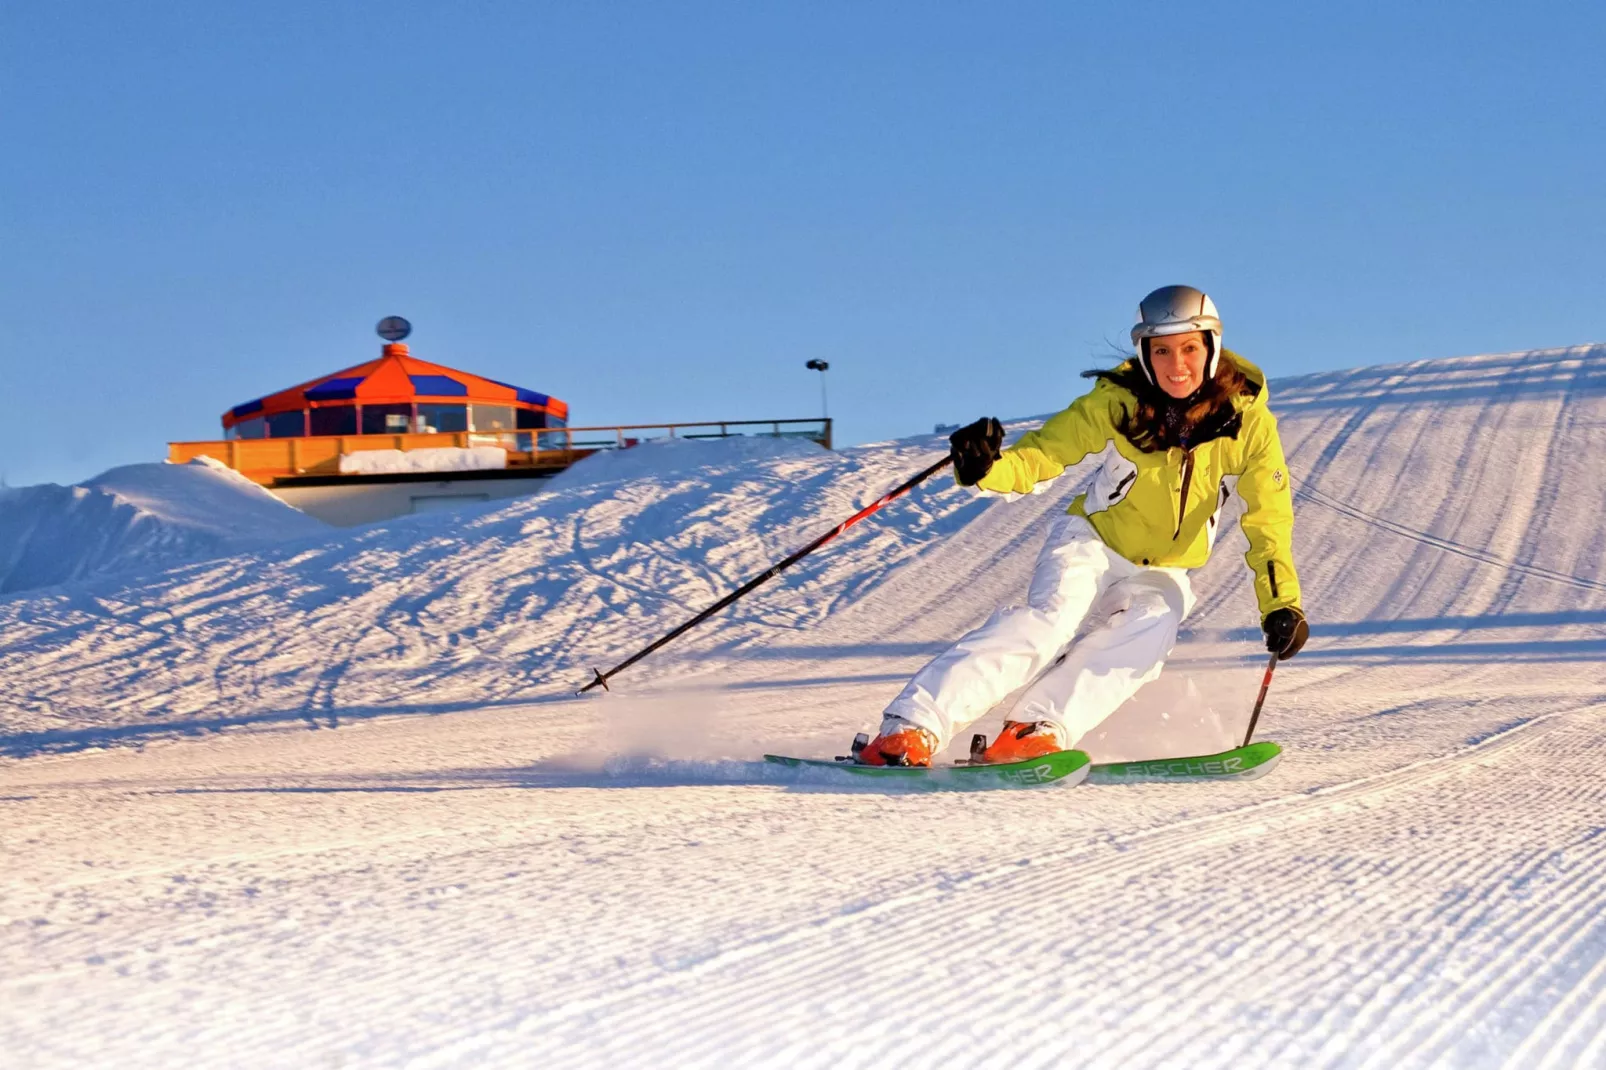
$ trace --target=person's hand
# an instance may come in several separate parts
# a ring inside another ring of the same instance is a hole
[[[1301,650],[1309,636],[1309,628],[1306,619],[1301,610],[1290,607],[1275,609],[1264,618],[1262,626],[1267,640],[1267,651],[1277,654],[1279,661],[1290,659]]]
[[[972,486],[984,478],[996,460],[1000,457],[1004,431],[999,421],[994,418],[983,418],[950,434],[951,451],[957,482],[964,486]]]

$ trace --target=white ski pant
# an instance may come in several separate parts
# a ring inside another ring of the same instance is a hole
[[[907,721],[935,733],[944,744],[1023,684],[1032,683],[1015,703],[1009,720],[1054,722],[1062,728],[1070,747],[1158,674],[1175,643],[1179,626],[1193,608],[1194,600],[1186,569],[1137,566],[1107,547],[1084,517],[1066,514],[1054,522],[1035,567],[1026,606],[1005,606],[918,672],[885,711],[885,717]],[[1091,613],[1098,622],[1073,645],[1076,632]]]

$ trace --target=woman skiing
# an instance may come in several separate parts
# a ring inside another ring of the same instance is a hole
[[[1113,370],[1085,373],[1098,379],[1091,390],[1008,450],[1001,450],[1003,431],[997,419],[981,419],[950,436],[957,482],[1010,497],[1033,492],[1081,462],[1099,462],[1090,489],[1053,523],[1035,569],[1025,605],[1004,607],[917,673],[885,711],[879,735],[854,751],[858,762],[875,765],[927,765],[952,737],[1021,685],[1030,683],[982,760],[1009,763],[1068,748],[1159,673],[1194,602],[1187,571],[1205,564],[1214,542],[1221,508],[1234,489],[1246,506],[1241,521],[1268,649],[1284,660],[1297,654],[1308,636],[1291,549],[1291,487],[1263,373],[1222,346],[1220,319],[1211,298],[1190,286],[1166,286],[1144,297],[1131,336],[1137,355]],[[1078,628],[1097,607],[1103,622],[1073,644]]]

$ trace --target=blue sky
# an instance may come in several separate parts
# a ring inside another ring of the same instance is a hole
[[[566,398],[578,424],[817,415],[814,357],[831,361],[831,409],[847,444],[929,431],[934,423],[1052,412],[1083,390],[1077,372],[1105,360],[1147,289],[1178,281],[1206,287],[1223,310],[1226,342],[1277,375],[1392,361],[1606,341],[1606,4],[633,3],[14,3],[0,9],[0,245],[0,471],[9,484],[76,481],[115,464],[162,458],[168,439],[213,438],[228,406],[377,355],[374,321],[396,312],[414,321],[413,353]]]

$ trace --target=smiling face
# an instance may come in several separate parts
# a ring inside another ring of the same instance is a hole
[[[1171,397],[1181,399],[1190,396],[1203,385],[1205,367],[1208,357],[1208,344],[1202,332],[1194,331],[1149,339],[1149,355],[1157,383]]]

